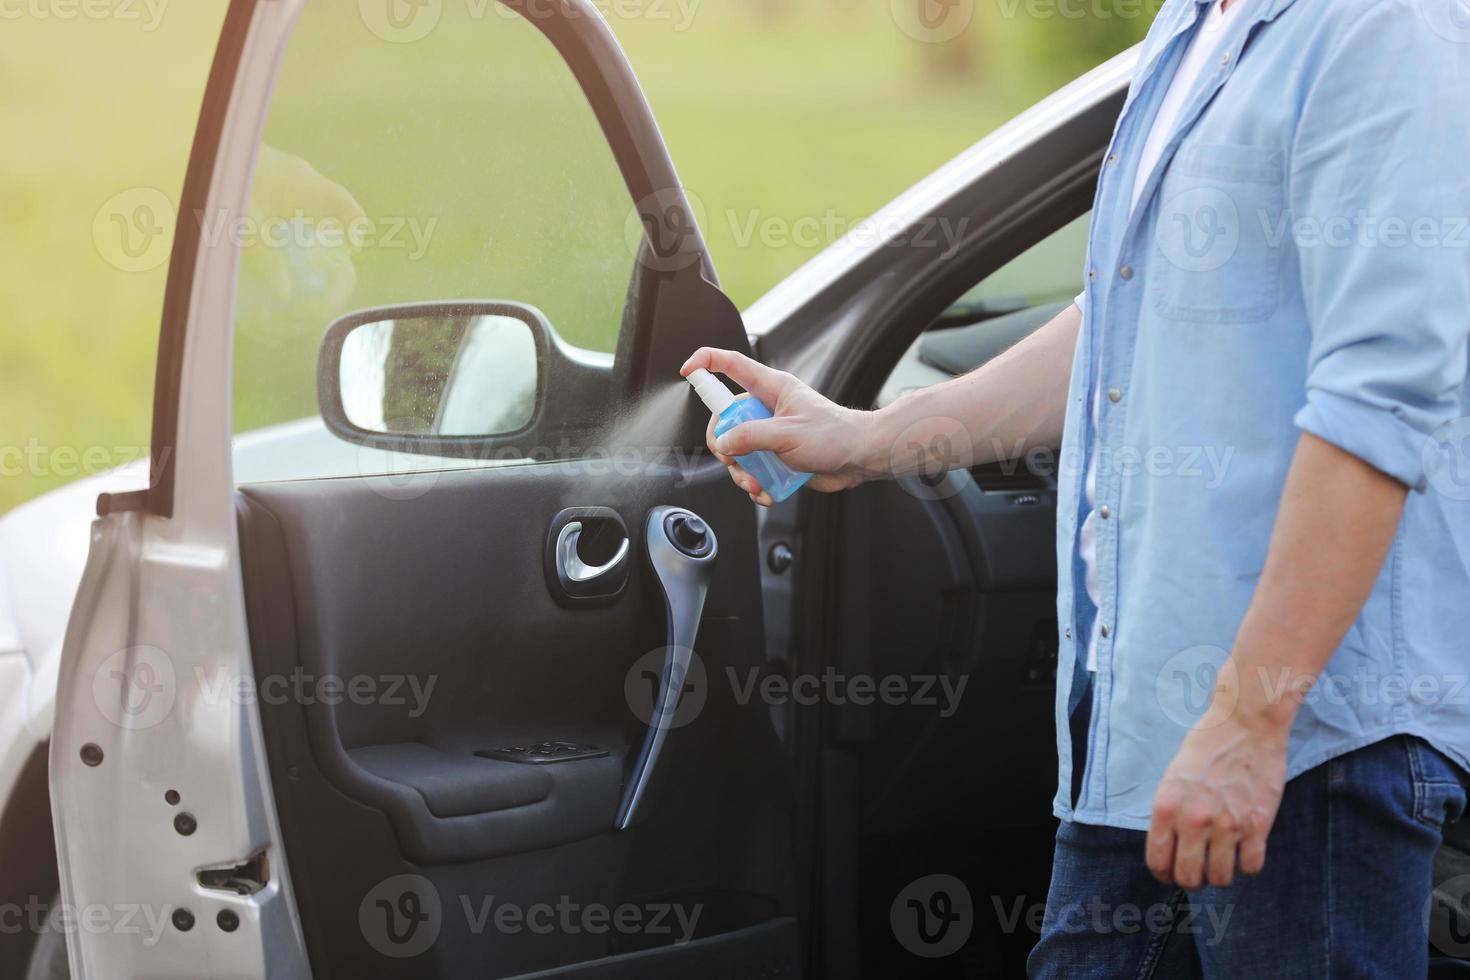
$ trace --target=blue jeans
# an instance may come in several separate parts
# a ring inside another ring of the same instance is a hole
[[[1423,978],[1429,966],[1426,915],[1434,860],[1444,823],[1458,819],[1466,805],[1465,773],[1422,740],[1397,735],[1325,763],[1290,781],[1268,840],[1266,866],[1258,877],[1238,876],[1232,886],[1188,892],[1156,881],[1144,864],[1144,832],[1063,822],[1058,830],[1051,886],[1039,941],[1028,962],[1028,976],[1060,980],[1174,978]]]

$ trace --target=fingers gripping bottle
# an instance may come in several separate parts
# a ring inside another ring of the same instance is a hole
[[[738,399],[726,385],[708,371],[702,368],[691,371],[687,380],[706,405],[718,418],[715,430],[716,437],[748,421],[768,419],[774,417],[772,411],[754,396]],[[796,471],[786,464],[772,451],[759,450],[737,458],[742,467],[754,477],[775,502],[784,501],[810,479],[812,474]]]

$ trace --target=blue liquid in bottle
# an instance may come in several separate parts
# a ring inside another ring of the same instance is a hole
[[[688,380],[710,410],[718,415],[715,433],[717,437],[746,422],[772,418],[773,412],[754,396],[737,400],[723,383],[703,369],[698,369],[690,373]],[[810,480],[812,474],[795,470],[786,464],[773,452],[763,450],[736,457],[742,466],[754,477],[775,503],[788,498]]]

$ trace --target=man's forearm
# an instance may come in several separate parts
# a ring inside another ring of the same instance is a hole
[[[1402,514],[1407,489],[1397,481],[1329,443],[1309,434],[1301,436],[1287,477],[1262,576],[1217,681],[1210,706],[1185,738],[1156,791],[1146,847],[1146,864],[1159,879],[1193,889],[1207,882],[1221,887],[1231,884],[1237,865],[1244,874],[1258,874],[1265,865],[1269,834],[1285,792],[1290,732],[1302,700],[1366,602],[1389,549]]]
[[[865,468],[871,472],[896,475],[1017,458],[1036,448],[1054,449],[1060,444],[1071,368],[1081,317],[1079,309],[1072,304],[1027,338],[979,368],[957,379],[910,393],[874,414]]]
[[[1407,492],[1404,485],[1354,456],[1308,433],[1301,437],[1286,482],[1263,573],[1216,687],[1214,712],[1237,712],[1249,723],[1289,727],[1305,695],[1361,611],[1386,558],[1401,518]]]

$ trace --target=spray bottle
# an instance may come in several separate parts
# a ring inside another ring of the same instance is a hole
[[[772,411],[753,396],[738,400],[727,386],[707,370],[701,368],[690,372],[687,380],[706,405],[719,418],[714,432],[717,437],[745,422],[773,417]],[[786,464],[773,452],[761,450],[737,457],[742,467],[755,477],[774,502],[784,501],[810,479],[812,474],[794,470]]]

